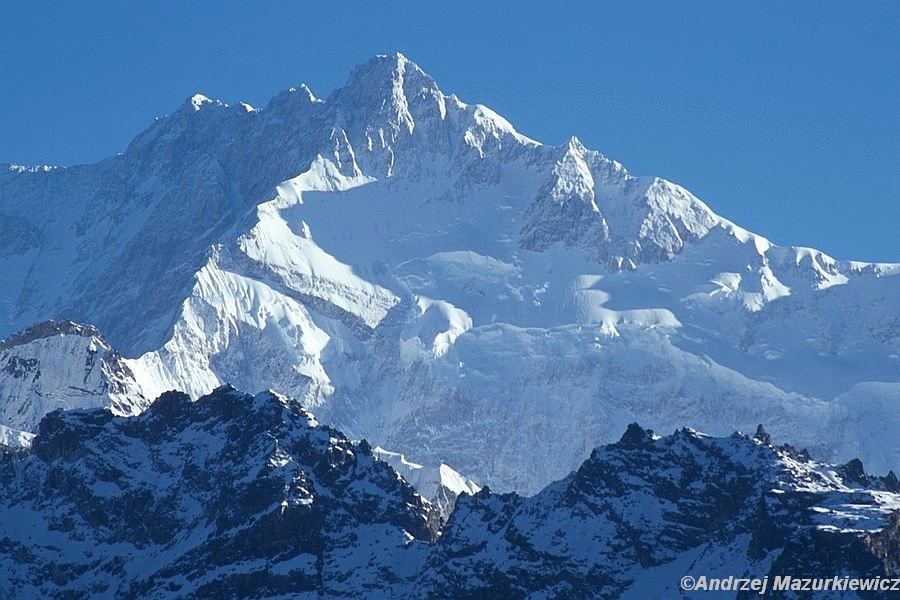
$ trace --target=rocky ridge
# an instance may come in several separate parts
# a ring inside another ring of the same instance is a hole
[[[685,428],[663,438],[633,423],[617,443],[596,449],[580,469],[531,497],[483,491],[463,497],[443,529],[436,509],[421,498],[388,464],[376,458],[367,442],[353,443],[337,431],[320,425],[293,400],[268,392],[251,397],[228,387],[193,402],[181,393],[165,394],[138,417],[118,417],[103,409],[53,412],[44,419],[28,454],[0,455],[0,545],[6,558],[0,562],[0,591],[7,597],[249,597],[523,597],[616,598],[679,597],[678,582],[683,575],[762,577],[767,575],[897,577],[900,495],[896,476],[868,476],[858,461],[836,466],[815,462],[804,451],[773,446],[765,431],[716,439]]]

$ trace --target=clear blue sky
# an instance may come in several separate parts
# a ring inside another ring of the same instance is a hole
[[[92,162],[122,151],[134,135],[197,91],[227,102],[245,101],[261,107],[278,91],[305,81],[320,98],[342,84],[352,67],[376,54],[400,50],[432,75],[445,92],[492,107],[526,135],[554,145],[575,134],[588,146],[622,162],[634,175],[659,175],[686,186],[720,214],[781,244],[814,246],[840,258],[900,262],[900,2],[865,2],[590,1],[549,8],[549,3],[491,2],[126,2],[5,2],[0,21],[0,162],[67,165]]]

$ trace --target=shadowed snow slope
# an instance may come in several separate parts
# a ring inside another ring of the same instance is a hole
[[[139,135],[123,154],[94,165],[63,169],[5,168],[0,175],[0,333],[7,334],[48,318],[70,318],[94,324],[123,352],[145,398],[176,388],[197,397],[226,382],[251,390],[276,389],[297,398],[329,424],[429,465],[447,464],[496,489],[535,492],[580,464],[598,441],[610,441],[634,419],[663,431],[689,424],[718,435],[770,422],[772,431],[826,459],[861,457],[876,470],[900,467],[900,382],[900,266],[835,260],[811,248],[779,247],[723,218],[683,188],[659,178],[632,176],[619,164],[573,140],[554,148],[529,139],[493,111],[446,94],[420,68],[400,54],[375,58],[354,70],[345,86],[320,100],[304,85],[280,94],[259,111],[195,97]]]

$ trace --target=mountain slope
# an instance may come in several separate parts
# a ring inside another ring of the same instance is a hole
[[[0,236],[0,321],[6,333],[53,316],[93,322],[126,356],[146,398],[177,388],[197,397],[226,382],[251,390],[274,388],[297,398],[323,421],[428,464],[447,464],[498,489],[535,492],[580,464],[598,441],[610,441],[632,420],[667,431],[687,424],[719,435],[769,422],[774,434],[808,448],[817,457],[844,461],[858,455],[877,470],[900,467],[900,450],[892,433],[900,426],[900,266],[839,261],[812,249],[779,247],[716,214],[687,190],[655,177],[633,177],[620,165],[573,139],[558,148],[532,141],[491,110],[445,94],[419,67],[400,54],[378,57],[353,70],[345,86],[320,100],[305,86],[282,93],[262,109],[226,105],[198,95],[139,135],[123,154],[93,166],[51,170],[10,168],[0,174],[0,214],[17,219],[16,228]]]

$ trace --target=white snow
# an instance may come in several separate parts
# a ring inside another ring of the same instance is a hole
[[[411,484],[415,487],[422,496],[430,501],[439,505],[447,500],[447,493],[455,497],[461,494],[473,495],[482,490],[480,486],[444,463],[428,466],[411,461],[403,454],[386,450],[377,445],[373,450],[373,454],[390,465]]]
[[[15,448],[27,448],[31,446],[31,443],[35,436],[33,433],[16,430],[1,424],[0,425],[0,446],[5,446]]]

